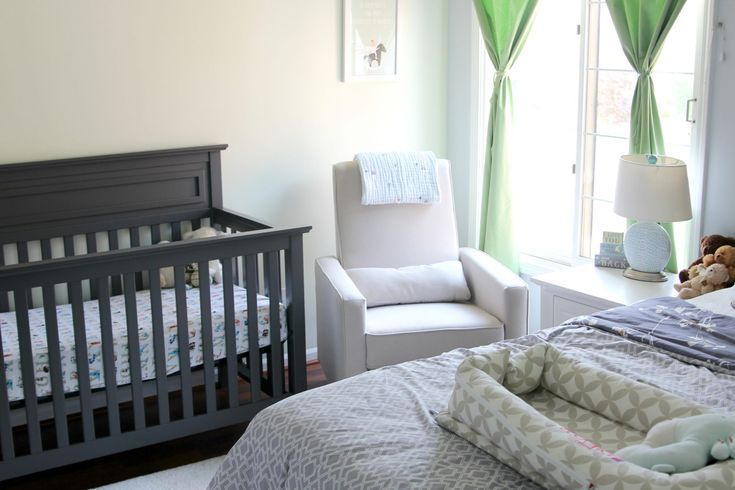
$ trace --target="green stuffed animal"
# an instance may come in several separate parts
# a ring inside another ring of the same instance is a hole
[[[720,414],[704,414],[683,418],[667,420],[654,425],[648,433],[643,443],[623,448],[616,452],[617,457],[645,468],[664,473],[683,473],[697,470],[717,460],[723,460],[735,457],[735,416]]]

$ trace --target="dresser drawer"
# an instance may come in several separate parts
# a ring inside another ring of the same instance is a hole
[[[601,310],[600,308],[570,300],[559,296],[554,296],[553,301],[553,325],[558,325],[569,319],[578,316],[591,314]]]

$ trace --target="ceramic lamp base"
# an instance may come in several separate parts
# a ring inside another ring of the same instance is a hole
[[[659,224],[652,222],[639,222],[634,224],[627,230],[624,240],[624,249],[626,258],[630,266],[624,273],[625,277],[641,281],[654,282],[666,282],[666,275],[662,272],[669,260],[671,253],[671,244],[668,234]]]
[[[662,272],[650,273],[652,272],[644,272],[636,270],[632,268],[626,268],[623,273],[623,276],[632,279],[649,282],[667,282],[667,276]]]

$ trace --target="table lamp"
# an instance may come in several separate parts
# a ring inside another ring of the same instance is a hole
[[[615,214],[638,221],[627,230],[624,239],[624,252],[630,267],[624,271],[623,276],[633,279],[652,282],[662,282],[667,280],[666,275],[662,272],[671,257],[671,243],[668,234],[658,223],[684,221],[692,217],[686,165],[680,160],[671,157],[650,155],[623,155],[619,161],[614,208]]]

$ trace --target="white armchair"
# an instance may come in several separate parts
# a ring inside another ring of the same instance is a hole
[[[383,366],[436,355],[458,347],[473,347],[527,334],[528,292],[526,283],[504,266],[483,252],[469,248],[459,248],[453,201],[450,165],[447,160],[437,160],[441,199],[439,203],[361,206],[361,179],[356,162],[337,163],[333,169],[337,247],[338,257],[321,257],[316,260],[317,337],[319,359],[328,379],[337,380]],[[350,269],[372,267],[391,268],[436,263],[459,258],[472,297],[469,302],[422,303],[381,306],[368,308],[366,299],[346,272]]]

